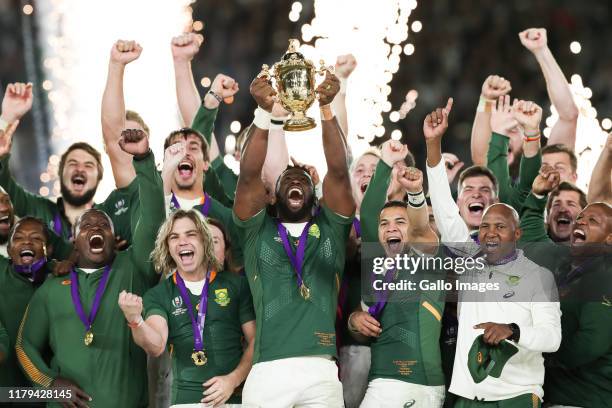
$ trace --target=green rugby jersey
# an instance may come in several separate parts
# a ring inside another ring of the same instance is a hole
[[[389,378],[422,385],[444,385],[444,379],[439,342],[444,304],[444,291],[428,291],[424,293],[416,291],[407,297],[407,292],[391,292],[379,320],[383,331],[378,338],[373,338],[371,344],[371,365],[369,375],[369,381],[378,378]],[[363,198],[361,209],[361,225],[364,242],[378,242],[378,227],[379,217],[385,203],[392,170],[383,160],[379,160],[374,174]],[[412,276],[408,270],[401,270],[394,281],[407,280],[415,282],[418,288],[419,279],[432,279],[435,275],[427,272],[427,276],[418,270]],[[443,274],[438,274],[442,280]]]
[[[15,344],[20,323],[27,306],[36,289],[32,282],[25,277],[15,272],[8,258],[0,257],[0,320],[6,331],[8,345],[5,354],[7,354],[6,360],[0,364],[0,387],[21,386],[29,386],[28,382],[19,366],[14,350]],[[46,268],[44,268],[39,273],[47,273]]]
[[[89,347],[84,344],[85,329],[76,312],[71,296],[69,277],[54,277],[48,280],[36,291],[24,315],[17,339],[16,350],[19,361],[26,374],[35,386],[48,387],[56,376],[60,376],[73,380],[94,399],[89,407],[142,407],[147,405],[146,376],[146,357],[144,351],[134,343],[123,314],[117,303],[120,292],[124,290],[141,295],[160,280],[149,259],[159,227],[165,216],[162,182],[155,169],[153,154],[134,163],[140,195],[143,199],[139,207],[140,216],[133,233],[134,239],[132,246],[126,250],[116,254],[101,303],[93,325],[94,341]],[[86,315],[90,311],[97,286],[104,272],[102,268],[89,274],[77,268],[80,296]],[[41,355],[47,348],[51,349],[53,357],[48,365]]]
[[[242,340],[242,324],[256,319],[252,299],[246,278],[239,275],[224,271],[218,274],[210,284],[208,290],[207,312],[203,337],[204,350],[208,359],[204,366],[196,366],[191,358],[194,347],[194,341],[191,320],[176,283],[175,273],[147,292],[144,298],[145,316],[158,315],[164,318],[168,324],[168,335],[167,348],[172,356],[173,376],[171,404],[195,404],[201,401],[204,389],[203,384],[212,377],[226,375],[233,371],[239,363],[243,353]],[[200,296],[192,294],[187,288],[192,306],[199,305]],[[235,392],[227,402],[241,404],[241,396]]]
[[[345,246],[354,217],[343,217],[322,206],[309,229],[303,268],[303,279],[310,292],[310,298],[305,300],[298,289],[296,273],[284,249],[275,220],[263,210],[248,220],[242,221],[233,213],[234,221],[243,232],[245,268],[254,301],[257,328],[253,363],[292,357],[319,355],[336,356],[335,321],[339,286],[344,268]],[[291,237],[290,242],[295,252],[297,237]]]
[[[51,231],[61,230],[61,237],[66,240],[70,239],[72,226],[64,214],[62,199],[60,198],[55,202],[47,198],[28,192],[13,179],[9,167],[10,154],[0,158],[0,184],[7,192],[11,198],[16,216],[22,217],[28,215],[42,219]],[[115,228],[115,234],[131,243],[132,241],[131,225],[133,214],[137,213],[138,195],[138,184],[134,180],[129,186],[112,191],[104,202],[93,206],[107,213],[112,220]],[[54,224],[59,215],[60,227]]]

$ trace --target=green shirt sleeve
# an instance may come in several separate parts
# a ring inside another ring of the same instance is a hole
[[[135,177],[128,186],[113,190],[104,201],[95,207],[102,210],[109,215],[113,222],[115,230],[115,235],[120,237],[125,240],[130,244],[132,243],[132,222],[137,222],[137,217],[133,215],[138,213],[139,199],[139,187],[138,182]]]
[[[507,159],[509,146],[509,138],[500,134],[493,132],[490,140],[487,158],[487,166],[493,173],[497,180],[499,188],[499,200],[503,203],[509,204],[519,212],[521,208],[517,190],[513,185],[510,177]]]
[[[265,208],[250,218],[246,220],[240,220],[236,214],[233,210],[232,213],[233,221],[236,227],[240,229],[243,233],[243,242],[247,242],[251,240],[257,236],[259,232],[263,225],[267,215],[266,210]]]
[[[548,237],[546,230],[544,219],[544,211],[546,203],[546,197],[540,198],[535,197],[533,193],[529,193],[523,205],[520,220],[520,227],[522,231],[522,235],[519,241],[520,243],[535,242],[545,242],[550,243],[554,242]]]
[[[74,249],[73,244],[59,236],[52,230],[48,229],[48,235],[49,237],[48,244],[51,245],[53,250],[52,255],[55,260],[62,261],[68,259],[72,253]]]
[[[22,186],[17,183],[10,172],[9,166],[10,154],[0,158],[0,186],[4,188],[10,197],[16,215],[20,217],[28,215],[39,217],[47,224],[57,211],[57,207],[55,203],[50,200],[26,191]]]
[[[15,350],[20,364],[25,374],[35,386],[44,387],[49,387],[56,376],[60,375],[46,364],[42,354],[49,342],[49,329],[50,323],[46,305],[47,292],[44,285],[40,289],[36,291],[29,304],[24,314],[16,340]]]
[[[163,305],[162,293],[163,285],[165,285],[165,281],[162,281],[156,286],[152,288],[146,292],[143,298],[143,303],[145,314],[145,319],[153,315],[158,315],[162,317],[168,322],[168,315],[166,310]]]
[[[205,174],[204,183],[204,191],[221,203],[227,207],[233,207],[234,200],[227,193],[218,175],[216,170],[211,166]]]
[[[224,160],[220,154],[219,156],[215,158],[211,164],[211,166],[215,171],[224,190],[228,197],[232,200],[234,200],[238,179],[238,176],[226,165]]]
[[[214,123],[216,119],[218,111],[218,108],[212,109],[208,109],[202,104],[198,110],[192,122],[191,127],[199,132],[203,135],[210,146],[212,140],[212,136],[214,128]]]
[[[567,368],[572,369],[592,362],[603,356],[612,349],[612,308],[602,303],[592,302],[584,304],[581,309],[579,320],[579,327],[577,331],[568,336],[564,334],[560,348],[555,355],[557,360],[564,364]]]
[[[241,325],[247,322],[255,320],[255,313],[253,303],[252,295],[249,287],[248,282],[245,276],[239,276],[240,281],[240,296],[239,319]]]
[[[518,183],[518,188],[521,194],[521,200],[523,201],[527,196],[531,190],[533,182],[539,173],[541,167],[542,161],[541,150],[536,155],[530,158],[527,158],[523,155],[521,158]]]
[[[165,218],[165,203],[161,176],[157,173],[153,154],[151,152],[147,157],[141,160],[134,160],[133,164],[137,174],[136,178],[138,182],[140,200],[138,221],[134,223],[132,232],[133,242],[130,248],[132,261],[137,270],[145,280],[149,287],[158,282],[159,278],[150,259],[150,255],[154,247],[158,230]]]
[[[381,211],[385,204],[392,170],[383,160],[379,160],[373,176],[368,186],[362,201],[360,212],[360,217],[362,236],[362,242],[378,242],[378,218]]]

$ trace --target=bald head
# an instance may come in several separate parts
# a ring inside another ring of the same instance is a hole
[[[518,212],[512,207],[504,203],[495,203],[488,207],[485,211],[483,215],[483,222],[488,214],[489,216],[496,215],[500,215],[506,218],[513,224],[515,228],[518,228],[520,224],[520,218]]]

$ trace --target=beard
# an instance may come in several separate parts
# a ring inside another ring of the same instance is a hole
[[[67,187],[61,179],[60,186],[61,194],[64,200],[69,204],[76,207],[82,206],[90,202],[93,198],[95,194],[97,189],[97,185],[93,188],[86,191],[81,196],[77,196],[71,193]]]
[[[298,222],[303,219],[308,215],[312,213],[312,209],[314,204],[315,198],[314,194],[310,196],[310,197],[299,210],[295,211],[288,208],[286,200],[285,200],[277,195],[276,199],[277,209],[278,215],[281,220],[285,222]]]

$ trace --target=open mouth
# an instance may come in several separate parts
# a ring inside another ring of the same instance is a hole
[[[0,217],[0,228],[9,228],[10,224],[9,216],[8,215]]]
[[[22,264],[31,264],[34,260],[34,251],[33,251],[29,249],[22,249],[19,254],[21,261]]]
[[[178,166],[179,175],[182,177],[187,178],[192,176],[194,165],[188,161],[182,161]]]
[[[194,255],[194,251],[190,250],[182,250],[179,252],[179,256],[180,258],[182,263],[187,263],[193,260]]]
[[[470,214],[475,215],[481,216],[483,212],[484,208],[484,204],[482,203],[476,202],[468,205],[468,209],[470,213]]]
[[[288,194],[288,201],[290,206],[293,207],[298,207],[302,205],[304,197],[304,193],[301,189],[296,187],[293,187],[289,189]]]
[[[485,246],[489,252],[493,252],[496,251],[499,247],[500,246],[499,242],[498,242],[488,241],[490,242],[485,242]]]
[[[360,189],[362,193],[365,193],[369,184],[367,183],[363,183],[362,185],[361,183]]]
[[[72,176],[71,181],[72,184],[76,190],[81,190],[85,187],[87,179],[82,175],[77,174],[77,175]]]
[[[89,239],[89,241],[90,251],[97,254],[103,252],[104,248],[104,244],[105,244],[103,236],[99,234],[93,234]]]
[[[400,253],[403,249],[403,243],[400,237],[392,237],[388,238],[386,242],[388,247],[391,252],[396,253]]]
[[[582,243],[586,242],[586,235],[584,231],[580,229],[575,229],[573,232],[573,238],[574,243]]]
[[[563,216],[559,216],[556,221],[558,226],[566,227],[571,225],[571,220],[569,217]]]

